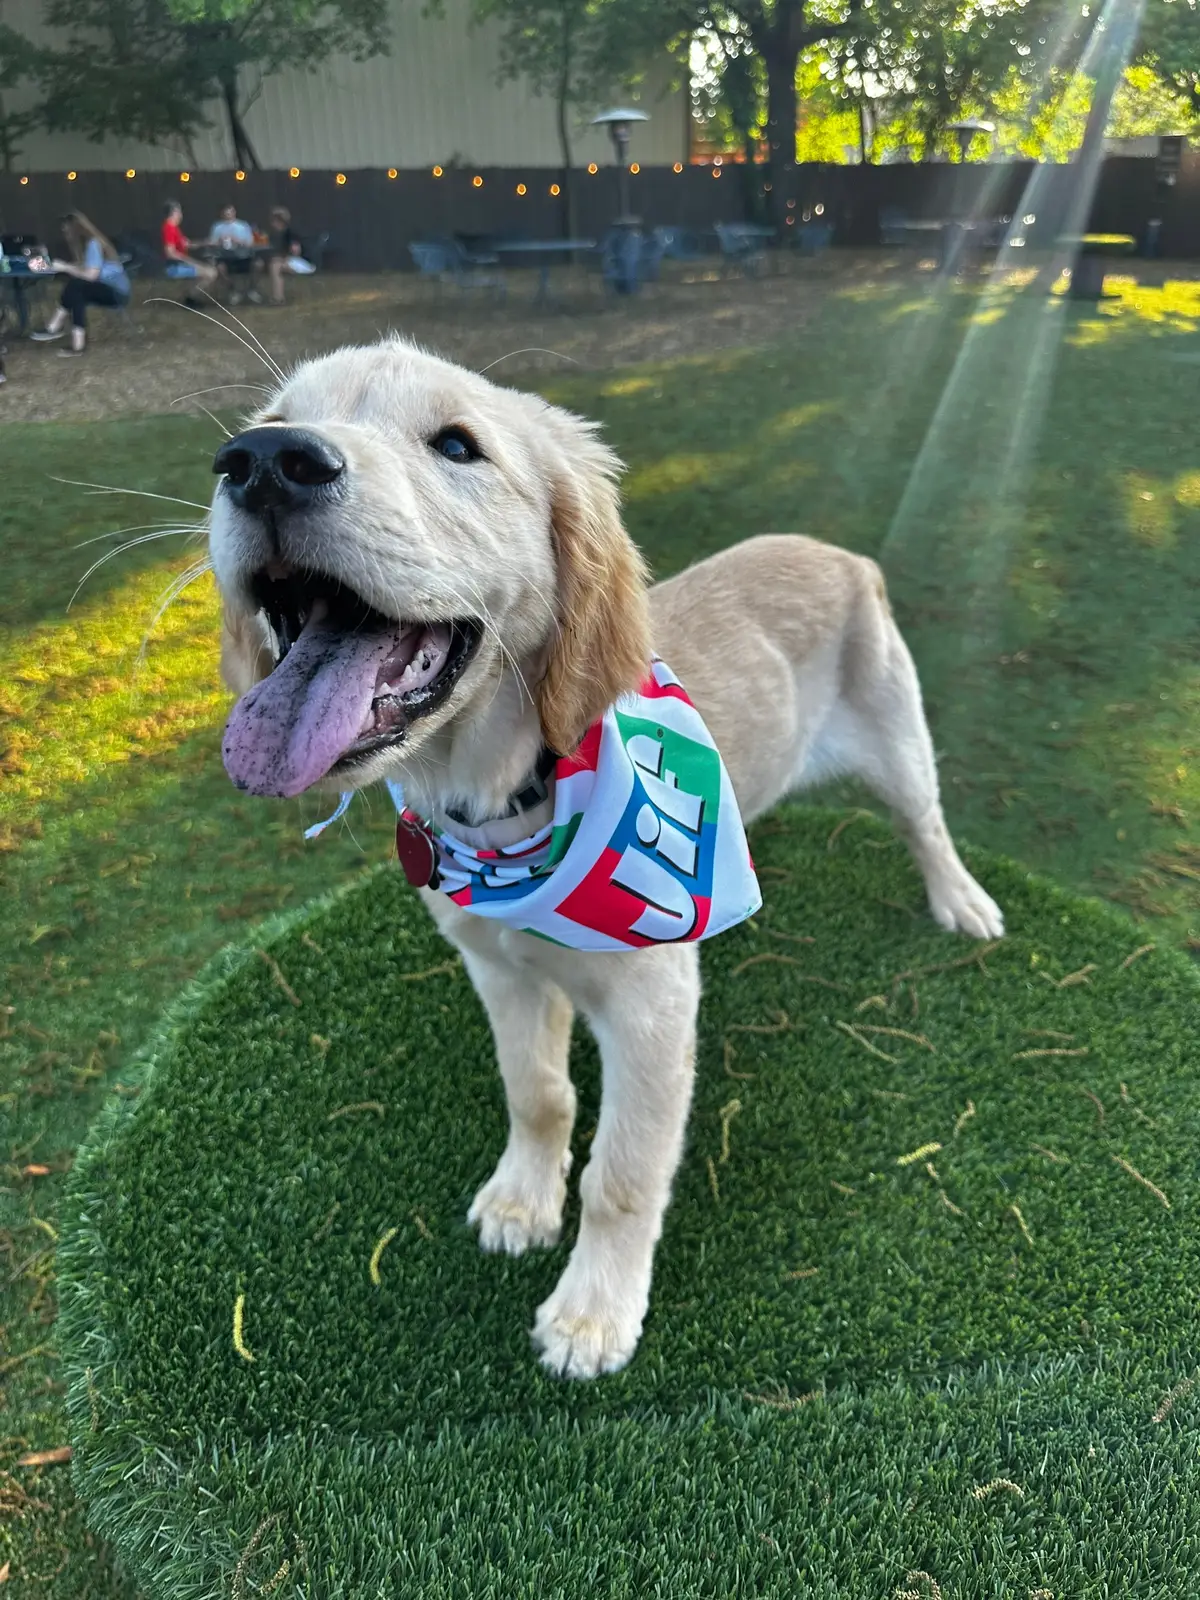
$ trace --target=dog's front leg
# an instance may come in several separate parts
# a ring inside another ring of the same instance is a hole
[[[528,963],[509,959],[504,953],[504,936],[487,922],[458,909],[443,896],[429,891],[423,898],[443,934],[456,945],[490,1021],[507,1102],[509,1125],[507,1144],[492,1175],[475,1194],[467,1220],[478,1228],[480,1245],[486,1251],[519,1255],[532,1246],[552,1246],[559,1238],[571,1155],[570,1142],[575,1112],[575,1095],[567,1067],[574,1010],[564,991]]]
[[[630,955],[604,955],[592,958],[590,977],[600,979],[591,995],[579,997],[601,1050],[603,1080],[602,1107],[588,1163],[581,1176],[582,1221],[571,1259],[552,1294],[538,1310],[533,1335],[545,1365],[556,1373],[581,1378],[618,1370],[631,1359],[640,1337],[648,1302],[654,1251],[681,1152],[694,1075],[695,1033],[700,986],[696,946],[658,946]]]
[[[478,1227],[481,1248],[519,1256],[530,1246],[551,1246],[558,1241],[571,1156],[569,1146],[575,1111],[575,1095],[567,1065],[573,1015],[572,1006],[560,989],[525,968],[484,959],[475,951],[464,947],[462,953],[469,975],[489,1015],[508,1106],[509,1132],[506,1147],[492,1176],[476,1194],[467,1219]]]

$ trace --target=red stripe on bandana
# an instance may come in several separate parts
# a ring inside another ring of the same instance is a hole
[[[590,726],[573,755],[560,757],[556,765],[556,779],[565,779],[584,771],[593,771],[597,769],[603,726],[599,721]]]
[[[643,948],[666,941],[646,936],[634,931],[634,926],[647,908],[641,898],[611,881],[621,862],[620,852],[607,847],[584,878],[560,903],[557,909],[558,915],[635,948]],[[703,937],[712,910],[709,898],[692,896],[696,916],[692,929],[677,941],[682,943]]]

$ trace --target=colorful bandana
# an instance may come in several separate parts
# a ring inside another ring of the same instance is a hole
[[[619,951],[710,938],[752,916],[762,901],[731,781],[704,721],[668,667],[656,658],[640,691],[622,697],[584,737],[575,755],[555,762],[554,820],[529,838],[501,849],[475,849],[444,831],[434,834],[424,820],[405,808],[399,785],[387,784],[399,813],[398,850],[411,882],[432,884],[465,910],[560,945],[585,951]],[[351,796],[345,795],[330,822],[344,813]],[[322,822],[307,831],[312,838],[328,824]]]
[[[664,662],[655,660],[639,692],[622,697],[587,733],[576,753],[555,763],[554,821],[533,836],[503,849],[474,849],[443,830],[433,836],[438,888],[463,909],[561,945],[585,951],[619,951],[710,938],[753,915],[762,902],[731,780],[702,718]],[[420,820],[406,811],[401,824],[422,826]]]

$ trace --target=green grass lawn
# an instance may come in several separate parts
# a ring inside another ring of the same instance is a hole
[[[804,331],[769,347],[556,384],[551,395],[599,418],[630,465],[627,520],[661,575],[753,531],[797,528],[880,556],[925,683],[952,828],[1074,885],[1119,901],[1145,922],[1134,942],[1187,943],[1200,920],[1200,745],[1200,450],[1193,419],[1200,336],[1200,285],[1131,290],[1094,314],[1013,289],[983,305],[967,290],[932,298],[909,287],[829,296]],[[253,921],[357,875],[387,855],[384,808],[356,807],[349,829],[306,847],[300,835],[314,804],[252,804],[234,794],[221,771],[216,737],[226,705],[216,681],[212,594],[204,578],[166,613],[136,662],[160,592],[195,552],[181,536],[143,546],[99,569],[68,614],[70,593],[97,546],[73,547],[108,530],[200,513],[161,501],[91,496],[53,477],[119,484],[203,502],[216,435],[208,420],[145,418],[82,426],[6,424],[0,439],[0,529],[7,581],[0,645],[0,710],[6,733],[0,824],[6,1012],[0,1016],[5,1173],[0,1379],[7,1416],[0,1460],[0,1565],[11,1559],[11,1581],[51,1600],[124,1593],[86,1541],[62,1468],[15,1469],[21,1450],[62,1444],[66,1427],[54,1348],[54,1246],[62,1177],[87,1126],[168,999],[217,947]]]

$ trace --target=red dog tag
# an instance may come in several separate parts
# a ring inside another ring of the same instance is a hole
[[[411,886],[436,888],[438,884],[437,853],[431,833],[420,821],[405,813],[398,819],[396,833],[397,858]]]

